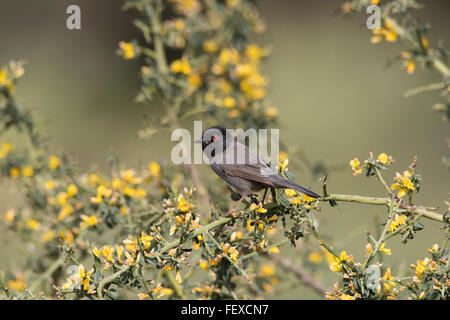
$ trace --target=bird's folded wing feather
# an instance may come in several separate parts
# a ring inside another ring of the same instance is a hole
[[[257,163],[259,164],[243,164],[223,165],[221,169],[225,175],[239,177],[244,179],[261,183],[270,186],[274,186],[274,182],[269,177],[275,174],[269,167],[263,164]]]

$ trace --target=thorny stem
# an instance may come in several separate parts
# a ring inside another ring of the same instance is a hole
[[[224,252],[225,254],[225,256],[230,263],[233,264],[236,269],[248,280],[250,280],[248,277],[246,273],[236,262],[232,260],[226,252]],[[223,251],[223,250],[219,244],[214,238],[214,236],[209,232],[207,232],[207,234],[219,250]]]
[[[387,220],[384,228],[376,244],[375,243],[375,247],[365,260],[362,267],[362,270],[365,270],[368,264],[378,252],[378,251],[382,244],[386,240],[385,238],[389,229],[390,226],[393,220],[398,207],[398,205],[395,211],[394,208],[394,199],[392,198],[390,199],[388,220]]]
[[[386,190],[389,195],[392,195],[392,193],[389,187],[385,181],[379,169],[380,168],[374,167],[375,169],[378,180],[380,181]]]
[[[382,198],[353,195],[336,194],[332,194],[328,196],[320,199],[319,200],[325,201],[332,201],[353,202],[365,204],[378,205],[389,205],[389,198]],[[413,214],[422,215],[427,218],[436,221],[448,223],[448,219],[444,221],[444,216],[441,214],[423,209],[419,206],[413,206],[402,203],[400,203],[400,207],[405,210]]]

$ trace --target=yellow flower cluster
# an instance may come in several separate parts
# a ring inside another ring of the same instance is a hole
[[[405,170],[401,176],[401,174],[397,172],[395,178],[395,183],[391,185],[391,189],[394,190],[398,189],[399,190],[397,194],[398,197],[400,198],[404,196],[405,196],[407,191],[414,191],[415,187],[411,180],[412,175],[411,174],[408,170]]]
[[[349,163],[353,171],[353,175],[355,176],[361,174],[362,172],[361,164],[360,163],[359,159],[355,157],[355,158],[350,161]]]
[[[312,201],[316,200],[315,199],[304,194],[299,195],[295,190],[291,189],[285,189],[285,191],[284,191],[287,196],[291,198],[290,201],[290,203],[297,205],[301,205],[299,204],[304,203],[307,204],[305,205],[310,207],[309,205]]]
[[[17,273],[15,277],[15,280],[9,280],[8,283],[8,287],[10,290],[14,290],[19,292],[23,292],[27,286],[23,278],[23,275],[18,273]]]
[[[397,39],[397,34],[393,29],[391,23],[388,22],[390,21],[385,21],[384,27],[378,29],[376,28],[372,29],[373,35],[370,41],[375,44],[381,42],[383,39],[389,42],[395,42]]]
[[[91,215],[92,216],[81,215],[81,219],[82,221],[79,228],[84,229],[88,227],[92,227],[96,225],[100,222],[101,222],[101,219],[95,216]]]
[[[136,50],[135,46],[131,43],[122,41],[122,42],[119,43],[120,52],[123,57],[127,60],[132,59],[136,57]]]
[[[237,262],[237,258],[239,254],[239,251],[235,248],[237,247],[232,246],[228,243],[222,243],[221,246],[222,250],[229,255],[230,259],[236,262]]]
[[[406,224],[407,216],[402,214],[395,214],[394,218],[389,227],[388,226],[388,231],[390,232],[394,232],[398,227]]]
[[[390,293],[392,288],[394,288],[396,287],[396,283],[393,281],[391,280],[396,280],[392,277],[391,273],[391,269],[389,268],[388,267],[385,273],[382,278],[383,282],[384,290],[384,294],[386,295]]]
[[[348,256],[346,252],[347,251],[341,251],[340,255],[341,256],[337,257],[332,254],[328,252],[327,253],[326,258],[329,265],[330,270],[334,272],[341,272],[343,263],[348,262],[353,263],[353,257],[352,255]]]
[[[92,283],[91,275],[93,274],[94,270],[93,268],[87,272],[86,272],[84,267],[81,263],[78,267],[78,273],[74,273],[73,275],[66,279],[66,281],[62,286],[62,290],[77,289],[83,291],[89,294],[94,294],[95,292],[91,287],[91,281]]]

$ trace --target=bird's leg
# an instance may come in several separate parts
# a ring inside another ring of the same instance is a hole
[[[243,201],[246,195],[244,194],[233,206],[228,212],[228,213],[224,216],[227,217],[232,214],[232,213],[237,206]]]
[[[264,206],[266,196],[267,194],[268,188],[265,188],[264,195],[263,196],[262,203]]]
[[[270,188],[272,196],[273,202],[274,202],[278,204],[279,204],[276,192],[276,189],[274,188]]]

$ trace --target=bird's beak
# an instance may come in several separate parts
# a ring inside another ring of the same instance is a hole
[[[202,141],[201,139],[197,139],[199,140],[194,140],[194,143],[200,143],[201,145]]]

